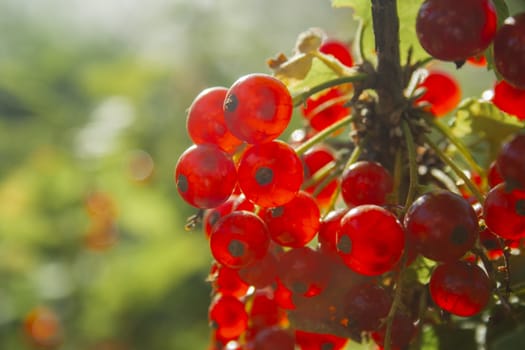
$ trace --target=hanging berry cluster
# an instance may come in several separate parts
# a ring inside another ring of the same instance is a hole
[[[356,65],[347,44],[312,30],[300,36],[293,58],[282,54],[268,62],[275,75],[251,74],[241,77],[228,88],[216,87],[202,91],[189,107],[186,129],[194,144],[180,156],[175,169],[175,182],[181,197],[200,211],[189,220],[190,228],[201,221],[214,259],[209,278],[214,288],[208,316],[213,329],[210,349],[292,350],[296,349],[343,349],[351,341],[373,341],[384,349],[417,347],[427,329],[467,318],[478,326],[488,326],[487,318],[478,317],[483,313],[491,317],[498,309],[511,316],[521,302],[510,285],[510,259],[520,254],[521,240],[525,233],[525,134],[519,133],[524,112],[513,113],[521,99],[511,100],[515,93],[498,93],[502,83],[516,91],[525,87],[525,13],[508,18],[500,27],[493,3],[488,0],[428,0],[423,2],[416,19],[416,31],[421,45],[433,58],[462,64],[466,61],[483,66],[486,49],[493,43],[495,68],[505,80],[496,85],[494,101],[477,102],[474,107],[506,116],[504,121],[493,119],[494,125],[507,127],[509,139],[493,141],[486,168],[475,156],[466,142],[447,124],[440,121],[458,108],[461,97],[460,86],[450,74],[424,66],[428,61],[407,62],[405,67],[378,47],[377,67],[362,55]],[[303,81],[317,60],[338,76],[297,92],[297,81]],[[389,77],[381,75],[381,64],[393,61],[399,73],[398,91],[392,91]],[[303,116],[303,126],[287,135],[294,111]]]

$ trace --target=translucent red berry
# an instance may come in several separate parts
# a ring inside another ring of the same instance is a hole
[[[338,121],[348,116],[349,116],[351,109],[344,105],[349,101],[341,90],[337,88],[333,88],[318,96],[308,98],[305,104],[302,108],[302,114],[308,121],[313,130],[320,131],[328,127]]]
[[[504,181],[499,171],[496,161],[494,161],[490,164],[487,176],[490,189],[501,183]]]
[[[257,261],[257,263],[249,265],[239,270],[239,274],[243,281],[257,288],[263,288],[270,285],[275,282],[277,275],[277,266],[278,262],[276,254],[275,254],[269,249],[268,253],[261,259]]]
[[[295,340],[293,335],[290,330],[285,329],[278,327],[271,327],[260,331],[256,336],[255,339],[248,343],[246,347],[247,350],[294,350],[295,346]]]
[[[389,172],[379,163],[367,161],[361,161],[353,164],[345,170],[341,178],[341,194],[346,204],[350,207],[366,204],[384,205],[386,202],[386,198],[393,188],[393,181]]]
[[[299,346],[300,350],[343,350],[349,339],[336,336],[331,334],[315,333],[298,330],[296,330],[295,335],[296,340],[296,344]]]
[[[237,269],[248,265],[255,261],[264,257],[267,253],[270,240],[268,230],[265,223],[256,215],[250,212],[244,211],[237,211],[225,216],[217,222],[212,231],[210,238],[210,245],[211,251],[215,259],[220,263],[228,267]]]
[[[498,169],[505,182],[507,182],[509,188],[518,188],[525,189],[525,157],[523,156],[525,153],[525,134],[516,134],[512,139],[504,144],[498,155],[496,160]]]
[[[426,0],[420,7],[416,20],[416,31],[420,44],[432,56],[443,61],[462,61],[482,53],[490,44],[496,32],[497,26],[497,17],[495,8],[491,0]]]
[[[346,213],[341,220],[341,227],[337,242],[337,246],[338,252],[347,266],[356,272],[365,275],[378,275],[391,270],[399,260],[403,252],[405,245],[405,236],[403,228],[397,219],[392,213],[381,207],[374,205],[363,205],[355,208]]]
[[[286,128],[290,122],[293,109],[292,99],[285,85],[280,81],[268,75],[262,74],[249,74],[238,79],[229,89],[224,102],[224,112],[226,123],[230,132],[238,138],[249,143],[254,144],[271,141],[277,138]]]
[[[516,189],[512,190],[505,183],[501,183],[490,190],[486,197],[484,204],[484,215],[485,223],[492,232],[500,237],[507,239],[516,239],[525,236],[525,191]]]
[[[186,124],[188,134],[195,144],[202,144],[207,143],[214,144],[229,153],[234,152],[243,142],[231,134],[227,127],[225,122],[223,106],[227,91],[225,87],[215,87],[203,90],[195,99],[192,103],[189,109]]]
[[[524,12],[508,18],[507,18],[504,23],[499,29],[494,39],[494,62],[497,70],[506,81],[513,85],[525,90],[525,72],[523,68],[525,65],[525,12]]]
[[[372,331],[378,329],[381,324],[381,320],[386,317],[390,309],[392,303],[392,299],[389,293],[383,287],[371,282],[354,286],[344,297],[343,306],[344,314],[348,322],[348,328],[360,331]]]
[[[462,257],[474,244],[478,236],[478,218],[472,206],[461,196],[445,190],[435,190],[420,197],[410,206],[405,216],[404,223],[408,236],[416,251],[430,259],[438,261],[453,261]]]
[[[480,54],[478,55],[467,58],[467,62],[474,66],[482,67],[486,67],[487,65],[487,60],[485,56],[486,55]]]
[[[247,328],[248,324],[248,316],[245,310],[244,303],[232,296],[228,295],[219,295],[211,302],[209,310],[209,319],[216,331],[222,339],[234,339],[241,335]]]
[[[417,328],[415,324],[410,315],[405,312],[398,311],[393,318],[391,334],[391,349],[404,349],[411,341],[415,336],[417,332]],[[371,336],[374,341],[381,347],[385,346],[384,342],[386,333],[386,326],[382,326],[379,330],[372,333]]]
[[[486,305],[490,299],[491,291],[491,282],[486,273],[478,266],[472,263],[464,261],[457,261],[438,266],[433,272],[431,277],[429,286],[431,296],[437,306],[455,315],[466,317],[472,316],[480,312]]]
[[[292,200],[281,206],[265,209],[260,215],[266,223],[273,241],[283,246],[290,247],[301,247],[307,244],[314,238],[318,231],[320,223],[320,211],[316,202],[312,196],[301,190]]]
[[[200,208],[213,208],[225,202],[233,191],[236,181],[236,173],[235,166],[229,155],[217,147],[212,145],[194,145],[187,149],[180,157],[176,165],[175,172],[175,180],[179,194],[185,201],[193,206]]]
[[[229,268],[225,266],[217,266],[215,271],[213,271],[213,284],[215,291],[224,295],[231,295],[238,298],[243,297],[246,293],[248,291],[249,285],[242,280],[237,269]]]
[[[334,39],[330,39],[324,41],[320,47],[319,51],[326,54],[331,55],[338,59],[341,63],[348,67],[353,67],[353,59],[349,49],[348,45],[338,40]]]
[[[428,75],[419,85],[419,87],[425,88],[426,92],[415,101],[419,103],[424,102],[429,104],[429,110],[435,117],[441,117],[454,110],[460,101],[461,97],[461,91],[458,83],[452,76],[447,73],[438,71],[430,71]]]
[[[282,141],[274,141],[252,146],[243,153],[238,165],[238,183],[246,197],[254,203],[263,207],[276,207],[284,204],[293,199],[298,192],[303,182],[303,169],[302,162],[293,149]]]
[[[321,221],[319,229],[318,236],[319,249],[324,253],[333,255],[337,254],[337,238],[339,237],[341,228],[341,220],[344,215],[349,211],[345,208],[339,208],[341,209],[334,210],[325,215]]]
[[[499,81],[501,82],[497,82],[494,88],[494,95],[492,99],[493,104],[495,105],[502,111],[515,116],[520,120],[525,120],[525,88],[521,89],[514,87],[504,80]]]

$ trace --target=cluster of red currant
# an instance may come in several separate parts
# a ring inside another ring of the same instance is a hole
[[[374,152],[363,151],[375,97],[364,94],[351,103],[356,94],[352,84],[339,82],[315,91],[297,103],[281,80],[265,74],[252,74],[239,78],[229,89],[221,87],[207,89],[197,96],[188,110],[187,131],[194,144],[181,155],[175,168],[175,181],[181,197],[200,211],[190,223],[202,220],[214,261],[210,274],[214,296],[208,312],[213,332],[211,349],[292,350],[297,346],[301,349],[343,349],[348,339],[373,339],[380,347],[402,349],[421,334],[423,327],[433,319],[426,314],[469,317],[480,313],[493,298],[510,309],[508,293],[503,296],[496,282],[492,261],[508,260],[510,249],[520,247],[520,239],[525,236],[525,160],[521,155],[525,150],[525,135],[519,134],[504,146],[489,170],[481,175],[468,177],[426,136],[418,136],[416,131],[435,127],[446,135],[441,124],[424,119],[425,127],[417,126],[422,120],[410,121],[407,113],[400,125],[404,138],[399,144],[405,153],[388,166],[374,159]],[[494,39],[496,62],[511,58],[504,50],[515,50],[512,56],[521,56],[510,37],[523,37],[525,21],[525,15],[506,21],[496,35],[497,22],[494,7],[489,0],[470,0],[462,2],[427,0],[422,6],[417,19],[417,29],[422,46],[435,57],[443,60],[480,62],[480,56]],[[426,90],[407,107],[420,113],[439,117],[447,114],[458,105],[461,93],[458,84],[447,74],[433,70],[417,85]],[[455,170],[468,189],[455,193],[419,176],[431,172],[420,168],[442,171],[444,164]],[[352,67],[354,63],[346,45],[336,40],[322,42],[318,53],[334,56],[342,66]],[[278,139],[288,127],[295,107],[299,107],[307,126],[292,134],[289,144]],[[497,69],[512,85],[525,86],[518,76],[522,73],[497,63]],[[443,19],[452,20],[451,7],[462,14],[453,27],[440,24]],[[350,136],[339,137],[344,126],[352,125]],[[410,276],[407,271],[417,273],[428,271],[427,278]],[[451,137],[450,142],[461,149],[461,142]],[[411,164],[403,168],[402,159]],[[498,42],[508,42],[505,49]]]
[[[497,12],[492,0],[465,0],[460,2],[452,0],[427,0],[421,6],[416,21],[416,29],[419,40],[422,46],[432,57],[445,61],[454,61],[459,65],[466,61],[482,65],[486,64],[485,51],[489,49],[489,55],[493,55],[493,65],[502,79],[495,85],[493,101],[500,109],[521,119],[525,119],[525,72],[522,68],[525,64],[525,13],[520,13],[505,19],[502,25],[498,28]]]

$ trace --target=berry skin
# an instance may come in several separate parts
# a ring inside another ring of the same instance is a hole
[[[195,144],[203,144],[207,143],[214,144],[229,153],[233,153],[243,142],[231,134],[227,128],[224,116],[223,106],[227,91],[225,87],[216,87],[203,90],[195,99],[189,108],[186,123],[187,133]]]
[[[525,89],[525,72],[523,68],[525,65],[525,11],[512,17],[507,18],[504,23],[499,29],[494,40],[494,58],[496,69],[506,81],[518,88]]]
[[[347,169],[344,172],[341,179],[341,194],[346,204],[350,207],[366,204],[382,205],[386,203],[386,196],[393,190],[393,181],[389,172],[380,163],[365,161],[361,161],[353,164]]]
[[[198,208],[213,208],[225,202],[233,191],[236,181],[236,173],[235,166],[229,155],[217,147],[212,145],[194,145],[187,149],[180,157],[176,165],[175,172],[175,180],[179,194],[187,203]]]
[[[347,100],[339,88],[333,88],[315,98],[311,97],[307,99],[305,104],[301,110],[304,117],[308,120],[311,127],[316,131],[320,131],[326,128],[350,114],[350,108],[345,106]]]
[[[426,88],[426,92],[421,97],[416,100],[416,102],[425,102],[430,104],[429,111],[436,117],[440,117],[444,116],[453,110],[457,106],[460,101],[461,95],[461,91],[459,86],[455,79],[450,75],[444,72],[435,71],[431,71],[428,75],[418,86]]]
[[[270,240],[266,224],[256,215],[250,212],[244,211],[238,211],[225,216],[217,222],[212,231],[210,238],[210,246],[212,254],[217,261],[223,265],[231,268],[238,269],[247,266],[253,262],[263,258],[267,253]]]
[[[465,317],[473,316],[478,313],[485,307],[489,300],[491,293],[491,281],[483,270],[478,266],[469,262],[463,261],[450,262],[439,266],[433,271],[429,285],[431,296],[437,306],[455,315]]]
[[[225,266],[219,266],[215,263],[215,267],[210,274],[210,278],[214,278],[213,282],[213,286],[215,290],[223,295],[231,295],[235,297],[240,298],[244,296],[248,290],[249,285],[244,282],[239,275],[239,270],[229,268]]]
[[[221,339],[234,339],[241,335],[247,328],[248,324],[248,316],[245,310],[244,304],[241,301],[234,297],[229,295],[217,295],[210,305],[209,312],[209,319]]]
[[[482,67],[486,67],[487,65],[487,60],[485,56],[481,54],[480,55],[474,56],[467,58],[467,62],[470,64],[474,66]]]
[[[397,312],[394,317],[392,325],[391,336],[391,349],[403,349],[409,344],[416,334],[417,330],[416,326],[413,321],[411,317],[407,313],[401,312]],[[384,342],[386,334],[386,326],[383,326],[377,331],[371,334],[372,339],[381,347],[385,346]]]
[[[409,239],[416,251],[428,258],[437,261],[453,261],[462,257],[474,244],[478,235],[478,221],[476,213],[470,204],[461,196],[445,190],[437,190],[425,194],[417,199],[409,208],[405,216],[404,223]]]
[[[513,86],[504,80],[503,80],[495,84],[494,91],[494,95],[492,101],[494,105],[495,105],[502,111],[515,116],[520,120],[525,120],[525,89],[520,89]]]
[[[321,221],[318,234],[319,250],[322,252],[333,256],[337,256],[337,238],[340,234],[341,224],[341,220],[344,215],[348,212],[348,209],[341,208],[336,210],[329,212]]]
[[[371,282],[358,285],[348,291],[344,298],[343,304],[343,308],[345,316],[348,320],[348,327],[360,331],[372,331],[377,329],[381,324],[381,320],[386,317],[390,309],[392,302],[392,298],[383,287]]]
[[[300,350],[340,350],[344,348],[348,341],[348,339],[339,337],[329,334],[314,333],[298,330],[296,330],[295,335],[296,340],[296,344],[299,345]]]
[[[501,183],[490,190],[486,197],[484,204],[484,216],[487,227],[495,234],[500,237],[507,239],[517,239],[525,236],[525,191],[516,189],[511,191],[505,183]]]
[[[504,144],[496,160],[498,170],[505,181],[510,187],[512,189],[516,188],[525,189],[525,159],[522,154],[525,154],[525,134],[516,134],[510,141]]]
[[[345,43],[335,39],[331,39],[323,42],[321,46],[319,47],[319,51],[325,54],[332,55],[337,59],[344,65],[348,67],[353,67],[353,59],[348,47]]]
[[[490,164],[487,176],[488,180],[489,187],[492,188],[501,183],[504,181],[497,167],[497,165],[496,161],[494,161]]]
[[[224,112],[226,124],[231,133],[238,138],[251,144],[255,144],[272,141],[278,137],[286,128],[290,122],[293,110],[293,104],[291,96],[286,87],[282,82],[268,75],[262,74],[249,74],[238,79],[229,89],[224,102]]]
[[[384,208],[374,205],[363,205],[355,208],[346,213],[341,220],[341,227],[337,242],[337,249],[345,264],[351,269],[361,274],[370,276],[379,275],[391,270],[399,260],[403,252],[405,244],[405,235],[402,227],[395,216]]]
[[[268,227],[272,240],[282,246],[291,247],[300,247],[304,246],[314,238],[318,231],[320,223],[320,211],[315,200],[307,192],[300,191],[292,200],[282,206],[266,209],[261,215]]]
[[[249,342],[246,347],[247,350],[294,350],[295,346],[295,340],[293,334],[289,331],[285,329],[278,327],[271,327],[265,329],[258,332],[253,341]]]
[[[303,181],[303,167],[300,159],[292,148],[282,141],[274,141],[266,143],[252,146],[244,152],[239,162],[237,171],[238,175],[238,182],[242,191],[248,199],[254,203],[263,207],[276,207],[285,204],[294,198],[301,186]]]
[[[426,0],[420,7],[416,20],[416,31],[420,44],[431,56],[444,61],[462,61],[482,53],[490,44],[496,32],[497,26],[497,17],[495,8],[490,0]]]

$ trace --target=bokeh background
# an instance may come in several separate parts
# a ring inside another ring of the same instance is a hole
[[[204,88],[217,85],[228,86],[240,76],[251,72],[268,72],[265,61],[279,52],[291,53],[297,35],[309,27],[322,27],[329,36],[352,42],[356,25],[349,10],[332,10],[329,0],[148,0],[0,0],[0,349],[23,350],[58,344],[65,350],[168,350],[205,349],[208,343],[207,311],[210,288],[205,281],[211,260],[205,237],[200,231],[185,232],[185,219],[195,211],[179,199],[171,176],[179,154],[191,144],[185,132],[186,110],[195,96]],[[491,86],[494,76],[479,68],[465,67],[460,76],[466,94],[479,94]],[[511,11],[525,10],[523,0],[511,1]],[[453,70],[450,64],[442,69]]]

